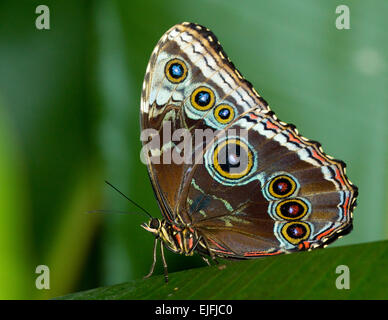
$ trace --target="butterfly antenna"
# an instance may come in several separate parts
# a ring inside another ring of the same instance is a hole
[[[91,211],[86,211],[86,213],[91,214],[96,214],[94,213],[101,214],[136,214],[134,213],[138,214],[138,212],[118,211],[120,210],[89,210]]]
[[[138,204],[123,193],[109,182],[105,180],[106,185],[107,184],[115,190],[122,196],[132,203],[134,205],[141,210],[146,214],[152,219],[153,218],[151,214],[145,209]]]

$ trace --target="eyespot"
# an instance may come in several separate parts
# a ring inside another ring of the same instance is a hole
[[[294,179],[291,177],[287,175],[281,175],[276,177],[271,181],[269,185],[268,190],[271,196],[275,198],[285,198],[290,196],[295,192],[297,185]]]
[[[285,239],[292,244],[296,245],[297,244],[309,238],[311,231],[310,227],[307,223],[301,222],[291,222],[284,224],[284,225],[281,230],[281,232],[284,238]]]
[[[191,95],[191,102],[192,106],[198,110],[203,111],[210,110],[208,109],[212,108],[215,102],[215,96],[212,90],[206,87],[200,87],[193,91]]]
[[[178,59],[172,59],[166,64],[165,69],[165,74],[169,81],[173,83],[179,83],[183,81],[184,81],[187,76],[187,70],[188,72],[186,65],[182,60]]]
[[[239,139],[233,138],[222,142],[215,148],[213,156],[213,164],[215,171],[223,177],[230,179],[239,179],[245,176],[249,173],[252,168],[253,164],[253,154],[248,145]]]
[[[295,220],[302,219],[309,211],[309,207],[307,203],[301,199],[290,199],[288,200],[284,200],[279,202],[277,205],[275,209],[276,210],[276,214],[281,218],[287,220]]]
[[[234,108],[226,104],[219,104],[214,110],[214,116],[217,121],[222,124],[226,124],[232,121],[233,120],[235,115]]]

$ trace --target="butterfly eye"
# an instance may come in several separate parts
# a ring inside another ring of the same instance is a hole
[[[222,176],[229,179],[239,179],[247,175],[250,171],[253,165],[253,157],[252,152],[246,144],[240,140],[236,139],[229,139],[219,144],[214,151],[213,157],[213,161],[214,169]]]
[[[271,196],[275,198],[284,198],[288,197],[294,193],[296,189],[296,182],[289,176],[285,175],[281,175],[276,177],[271,181],[269,185],[268,190]]]
[[[185,64],[182,60],[178,59],[172,59],[166,64],[165,71],[166,76],[170,82],[175,83],[179,83],[185,80],[185,79],[187,75],[187,68]]]
[[[214,115],[217,121],[222,124],[226,124],[233,120],[234,118],[235,113],[233,108],[230,106],[225,104],[221,104],[216,107],[214,111]]]
[[[303,222],[291,222],[287,223],[282,227],[281,232],[284,238],[289,242],[295,245],[309,238],[311,231],[311,230],[308,224]]]
[[[285,200],[280,202],[276,207],[276,211],[277,215],[283,219],[288,220],[295,220],[303,218],[308,212],[309,211],[309,207],[306,202],[300,199],[291,199],[289,200]]]
[[[213,107],[213,106],[215,102],[215,98],[214,94],[212,90],[206,87],[198,87],[191,95],[191,103],[193,107],[201,111],[205,111],[208,110]]]
[[[150,228],[154,229],[158,229],[160,225],[159,220],[155,218],[152,218],[149,224]]]

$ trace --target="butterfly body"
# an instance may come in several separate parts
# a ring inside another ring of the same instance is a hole
[[[279,120],[265,101],[235,67],[227,56],[214,34],[205,27],[191,23],[182,23],[173,27],[162,37],[152,53],[144,80],[141,104],[141,126],[143,131],[152,130],[151,134],[143,140],[143,152],[154,191],[164,218],[152,227],[151,222],[142,226],[154,234],[173,252],[191,255],[194,251],[216,257],[248,259],[322,247],[350,231],[357,194],[357,189],[346,176],[344,163],[325,154],[318,142],[309,140],[300,135],[295,127]],[[159,145],[150,142],[157,135]]]

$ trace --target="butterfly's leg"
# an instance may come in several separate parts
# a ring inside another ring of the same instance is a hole
[[[209,261],[206,257],[201,255],[201,258],[206,262],[208,266],[212,266],[211,265]]]
[[[147,278],[148,278],[153,274],[156,262],[156,253],[157,243],[158,239],[156,237],[154,243],[153,258],[153,262],[149,273],[145,276],[144,275],[144,279]]]
[[[160,243],[161,248],[161,252],[162,258],[164,269],[165,282],[167,283],[168,281],[168,270],[167,265],[164,254],[164,248],[162,240]]]
[[[209,248],[209,246],[207,241],[203,236],[202,240],[203,238],[207,251],[208,249],[209,256],[211,257],[212,261],[213,261],[217,264],[219,264],[219,263],[216,258],[214,254]]]
[[[198,237],[198,238],[195,244],[192,248],[190,252],[188,253],[191,254],[192,254],[198,245],[198,244],[202,238],[203,237]],[[201,257],[207,264],[208,266],[212,266],[211,265],[207,257],[205,257],[199,250],[198,253]]]

